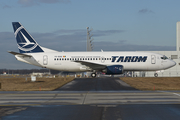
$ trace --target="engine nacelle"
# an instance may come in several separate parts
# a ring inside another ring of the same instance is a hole
[[[105,69],[101,71],[107,74],[123,74],[123,66],[121,65],[114,65],[110,66],[107,66],[106,69]]]

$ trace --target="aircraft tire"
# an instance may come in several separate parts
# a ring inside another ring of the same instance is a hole
[[[95,78],[96,77],[96,73],[92,73],[91,76],[91,77]]]
[[[158,74],[156,73],[153,74],[155,75],[153,76],[158,77]]]

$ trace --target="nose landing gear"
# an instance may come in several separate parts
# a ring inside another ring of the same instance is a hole
[[[154,73],[154,76],[157,77],[158,77],[158,73]]]

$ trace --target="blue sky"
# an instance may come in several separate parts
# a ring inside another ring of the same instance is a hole
[[[0,13],[1,17],[0,32],[1,49],[0,54],[1,56],[0,69],[6,68],[10,69],[39,68],[16,61],[13,55],[7,53],[7,51],[18,51],[12,28],[12,22],[20,22],[35,39],[42,46],[60,51],[86,51],[86,27],[94,28],[92,32],[94,40],[94,51],[99,51],[102,49],[105,51],[167,51],[176,49],[176,22],[180,20],[180,6],[179,8],[180,0],[174,0],[173,1],[167,0],[95,0],[0,0]]]

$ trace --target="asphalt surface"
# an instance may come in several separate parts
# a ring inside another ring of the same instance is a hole
[[[90,78],[76,78],[76,79],[60,88],[56,89],[56,91],[111,91],[128,90],[138,90],[130,86],[118,78],[92,78],[94,79]]]
[[[88,78],[86,79],[76,79],[60,88],[55,91],[29,91],[25,92],[23,91],[19,92],[15,91],[11,92],[0,92],[0,120],[38,120],[102,120],[180,120],[180,91],[142,91],[136,90],[128,85],[117,78]]]
[[[163,104],[162,105],[156,104],[151,105],[149,104],[135,104],[129,105],[131,104],[127,104],[123,105],[68,105],[62,106],[64,105],[44,106],[38,106],[22,107],[16,108],[18,107],[14,107],[14,111],[16,111],[19,109],[24,109],[24,110],[10,114],[13,109],[9,110],[9,115],[2,117],[2,120],[179,120],[180,118],[180,105],[178,104],[169,105]],[[10,107],[6,107],[3,109],[7,109]]]

